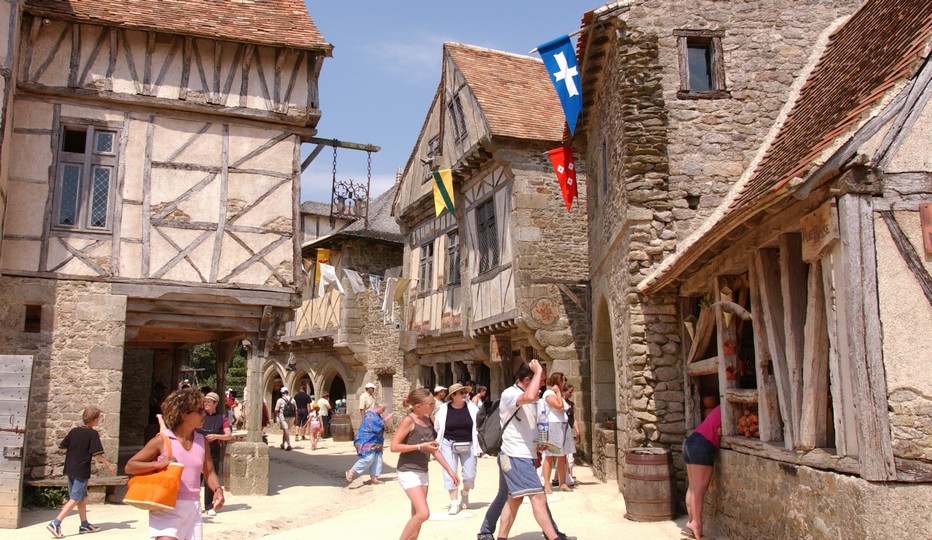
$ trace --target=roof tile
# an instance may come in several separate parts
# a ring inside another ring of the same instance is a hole
[[[158,30],[173,33],[272,46],[281,46],[329,52],[333,47],[324,40],[301,0],[26,0],[25,10],[34,14],[96,24],[106,23],[141,30]]]
[[[444,48],[463,75],[479,103],[493,136],[550,141],[561,141],[565,122],[560,102],[541,59],[457,43],[445,43]]]

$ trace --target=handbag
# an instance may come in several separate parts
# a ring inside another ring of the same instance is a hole
[[[158,471],[136,475],[129,479],[127,484],[128,488],[123,502],[138,508],[151,511],[174,509],[181,483],[181,477],[183,470],[183,464],[179,462],[171,462],[167,468]],[[160,433],[163,439],[167,456],[172,457],[170,440],[164,433]]]
[[[452,442],[452,448],[455,453],[460,454],[469,452],[471,449],[471,442]]]

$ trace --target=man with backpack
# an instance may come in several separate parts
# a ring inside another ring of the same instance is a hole
[[[290,441],[289,432],[294,423],[296,412],[296,405],[293,399],[289,395],[288,388],[284,386],[279,389],[282,395],[277,401],[274,409],[279,425],[283,432],[282,439],[281,448],[288,451],[293,450]]]
[[[489,507],[478,534],[477,540],[495,540],[494,532],[497,523],[501,517],[500,537],[507,538],[517,512],[525,496],[530,497],[533,514],[547,540],[576,540],[560,532],[550,512],[543,486],[537,474],[535,461],[537,454],[538,436],[536,424],[537,414],[536,405],[539,395],[539,389],[544,377],[544,369],[536,359],[528,364],[522,364],[517,371],[514,384],[502,392],[499,409],[499,422],[502,427],[500,452],[498,457],[499,471],[499,491]],[[496,441],[488,446],[494,449]],[[493,414],[487,421],[495,420]]]

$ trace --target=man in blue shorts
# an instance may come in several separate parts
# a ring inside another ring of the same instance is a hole
[[[521,364],[515,378],[515,384],[502,392],[500,406],[500,420],[503,425],[514,415],[503,431],[501,451],[498,458],[500,473],[498,494],[490,505],[479,531],[478,540],[495,540],[494,534],[496,523],[501,518],[500,538],[507,538],[517,512],[525,496],[530,497],[533,514],[547,540],[577,540],[560,532],[550,513],[544,489],[536,470],[537,443],[536,408],[540,387],[544,377],[544,370],[537,360],[533,360],[528,364]]]

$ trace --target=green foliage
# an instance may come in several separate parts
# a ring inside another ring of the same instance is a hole
[[[205,369],[199,373],[198,386],[209,386],[217,389],[216,357],[210,343],[204,343],[196,346],[190,351],[189,362],[190,367]],[[247,361],[241,343],[235,349],[227,367],[226,388],[221,389],[231,388],[236,391],[239,400],[241,400],[246,383]]]
[[[67,488],[61,487],[39,487],[25,486],[24,492],[23,503],[23,507],[40,508],[60,508],[68,499],[68,493]]]

